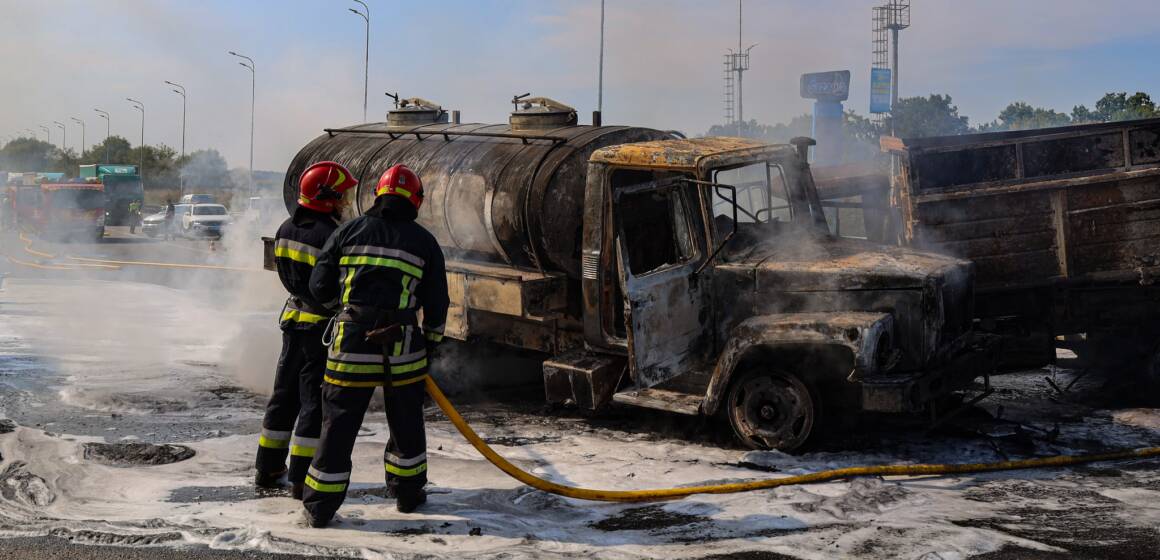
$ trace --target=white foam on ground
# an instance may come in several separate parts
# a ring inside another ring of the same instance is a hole
[[[418,514],[398,514],[391,501],[366,492],[382,488],[382,451],[388,434],[379,413],[371,413],[354,452],[353,492],[333,529],[309,529],[300,522],[301,505],[287,497],[214,502],[212,488],[249,488],[257,435],[236,435],[188,443],[198,453],[191,459],[172,465],[116,468],[83,459],[82,444],[94,440],[22,427],[0,437],[1,471],[23,463],[18,477],[0,475],[0,536],[47,534],[55,530],[82,530],[131,535],[179,533],[181,542],[226,549],[343,555],[363,558],[440,557],[542,558],[546,557],[672,558],[762,550],[811,559],[842,557],[965,558],[1013,544],[1046,550],[1045,545],[968,523],[1006,515],[1003,510],[1032,499],[1017,496],[995,501],[967,497],[964,490],[1007,481],[1033,481],[1038,487],[1071,489],[1080,484],[1052,470],[953,477],[867,478],[730,495],[707,495],[654,504],[594,503],[556,497],[524,487],[485,462],[445,421],[428,425],[431,502]],[[145,285],[8,282],[5,303],[35,307],[35,315],[0,314],[0,353],[31,353],[69,373],[64,395],[71,403],[94,410],[140,406],[143,415],[160,403],[175,402],[198,415],[207,388],[222,384],[226,376],[205,356],[220,356],[224,338],[236,333],[237,315],[199,301],[194,294]],[[983,442],[920,440],[871,453],[837,452],[792,456],[776,452],[749,452],[670,440],[655,441],[610,430],[581,432],[576,421],[560,420],[478,427],[490,435],[516,435],[543,442],[497,449],[516,464],[556,482],[594,488],[641,489],[744,480],[867,464],[992,461],[1001,458]],[[1103,495],[1131,506],[1135,524],[1160,527],[1157,492],[1148,489],[1102,488]],[[1119,418],[1064,429],[1085,431],[1085,436],[1140,445],[1136,432],[1124,431]],[[140,324],[122,324],[102,330],[91,327],[103,313],[119,310],[124,301],[137,301]],[[642,506],[648,515],[666,517],[669,522],[617,530],[608,524]],[[174,490],[189,494],[191,487],[203,487],[206,498],[192,503],[167,502]],[[76,307],[94,305],[78,324],[61,326]],[[772,475],[734,466],[741,461],[776,468]],[[162,309],[181,310],[172,317],[154,317]],[[255,410],[237,410],[236,417],[253,417]],[[1041,453],[1069,451],[1062,445]]]

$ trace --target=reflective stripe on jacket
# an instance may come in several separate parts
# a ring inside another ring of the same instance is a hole
[[[306,329],[323,328],[333,314],[329,307],[315,299],[309,290],[309,280],[322,249],[330,235],[338,228],[337,224],[329,215],[299,207],[294,214],[280,226],[275,237],[274,248],[275,262],[279,277],[283,285],[291,295],[279,318],[282,329]]]

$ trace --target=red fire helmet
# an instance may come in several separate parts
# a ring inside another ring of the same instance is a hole
[[[344,192],[357,186],[358,182],[344,166],[332,161],[324,161],[313,164],[304,171],[300,179],[300,194],[298,202],[303,207],[322,212],[333,212],[337,201],[342,198]]]
[[[375,190],[376,196],[393,195],[404,197],[418,210],[422,204],[424,196],[422,183],[418,175],[404,165],[396,164],[388,169],[381,177]]]

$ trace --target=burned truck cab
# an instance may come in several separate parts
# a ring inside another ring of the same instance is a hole
[[[771,145],[741,137],[655,140],[600,148],[589,157],[580,253],[584,346],[544,362],[547,399],[596,408],[608,400],[688,414],[725,415],[740,441],[753,448],[797,449],[816,431],[820,408],[890,412],[920,412],[944,395],[966,387],[993,368],[993,348],[970,329],[973,265],[967,261],[831,235],[806,162],[809,138],[792,145]]]

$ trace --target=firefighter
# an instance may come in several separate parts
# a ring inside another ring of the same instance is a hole
[[[300,196],[294,214],[280,226],[275,237],[275,261],[279,277],[290,295],[280,315],[280,325],[283,332],[283,345],[276,372],[273,391],[266,410],[256,458],[256,484],[260,487],[278,487],[281,476],[286,475],[294,498],[301,499],[306,472],[318,446],[322,420],[320,393],[326,358],[326,348],[322,341],[323,333],[334,312],[313,297],[309,288],[309,281],[325,242],[338,227],[337,220],[346,204],[344,193],[358,184],[347,169],[338,163],[327,161],[314,164],[305,170],[300,179]],[[287,453],[291,456],[288,470],[286,464]]]
[[[141,217],[141,209],[142,203],[138,200],[133,200],[128,206],[130,234],[135,234],[136,229],[140,223]]]
[[[317,300],[338,300],[342,307],[336,319],[328,355],[322,392],[324,415],[321,442],[307,475],[304,499],[307,520],[312,527],[325,527],[343,503],[351,476],[351,455],[357,434],[376,387],[383,386],[387,422],[390,433],[383,459],[388,496],[395,497],[397,510],[407,514],[426,502],[426,442],[423,417],[424,387],[431,349],[441,340],[449,304],[443,254],[435,238],[414,220],[425,196],[419,177],[404,165],[394,165],[383,174],[377,186],[375,203],[364,215],[341,226],[325,245],[311,278],[311,289]],[[421,308],[423,320],[421,330],[416,313]]]

